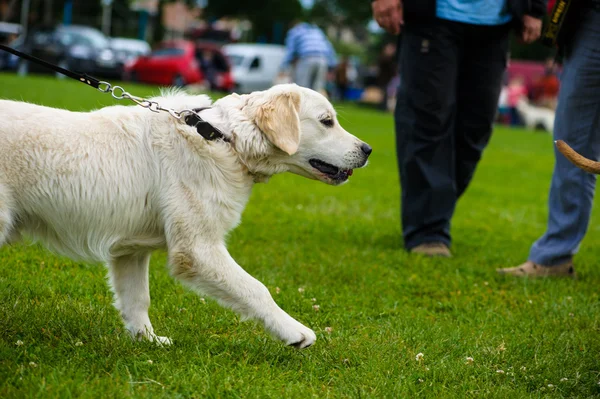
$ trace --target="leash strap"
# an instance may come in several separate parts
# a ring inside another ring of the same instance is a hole
[[[71,71],[33,56],[0,44],[0,49],[53,70],[66,76],[79,81],[99,90],[104,93],[110,93],[116,100],[128,99],[143,107],[148,109],[153,112],[165,111],[175,118],[181,120],[182,118],[187,125],[194,128],[204,138],[209,141],[220,139],[230,143],[230,140],[222,132],[200,117],[198,113],[211,107],[198,108],[191,110],[176,111],[172,109],[161,107],[158,103],[151,101],[132,95],[124,90],[121,86],[113,86],[107,82],[99,80],[86,74],[82,74]]]
[[[0,49],[8,52],[32,62],[39,64],[71,78],[77,80],[97,89],[99,88],[101,82],[93,77],[86,74],[81,74],[71,71],[28,54],[19,51],[10,47],[0,44]]]
[[[547,24],[542,36],[541,40],[544,45],[554,48],[558,44],[562,28],[570,6],[573,0],[557,0],[552,10]]]

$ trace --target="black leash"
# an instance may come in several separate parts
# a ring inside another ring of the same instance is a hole
[[[0,49],[4,50],[17,56],[41,65],[71,78],[77,80],[97,89],[99,88],[101,82],[98,80],[86,74],[81,74],[71,71],[28,54],[19,51],[7,46],[0,44]]]
[[[6,51],[19,57],[38,64],[99,90],[104,93],[110,92],[115,99],[128,99],[143,107],[148,109],[153,112],[165,111],[177,119],[183,119],[188,126],[194,127],[199,134],[208,141],[223,139],[223,141],[230,142],[230,139],[224,135],[221,131],[200,117],[199,112],[212,107],[206,107],[190,110],[174,111],[176,110],[161,107],[158,103],[134,96],[125,91],[122,87],[118,86],[113,87],[110,83],[99,80],[91,76],[71,71],[33,56],[0,44],[0,50]]]

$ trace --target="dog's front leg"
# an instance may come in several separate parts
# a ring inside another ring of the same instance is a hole
[[[277,338],[289,345],[299,348],[305,348],[313,344],[316,339],[314,332],[291,317],[276,304],[266,287],[240,267],[230,255],[223,244],[197,244],[192,249],[177,247],[170,249],[169,254],[172,274],[190,287],[214,298],[223,306],[227,307],[237,312],[245,319],[253,319],[261,321],[267,330]]]

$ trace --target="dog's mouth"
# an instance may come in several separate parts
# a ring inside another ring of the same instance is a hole
[[[353,169],[342,169],[318,159],[310,159],[309,162],[312,167],[323,174],[327,178],[333,182],[338,184],[346,181],[353,173]]]

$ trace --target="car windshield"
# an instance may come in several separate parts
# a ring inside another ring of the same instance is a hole
[[[75,44],[91,46],[97,48],[104,48],[109,46],[109,40],[101,32],[91,29],[62,29],[59,32],[59,41],[64,45],[70,45]]]
[[[149,49],[148,44],[142,41],[138,41],[123,39],[113,39],[111,42],[113,48],[118,50],[122,50],[141,53],[145,52]]]
[[[233,67],[237,67],[242,65],[245,58],[244,56],[233,54],[228,54],[228,56],[230,63]]]
[[[162,57],[177,56],[182,55],[185,53],[184,49],[180,48],[173,47],[169,47],[167,48],[163,48],[156,50],[151,53],[151,57]]]

